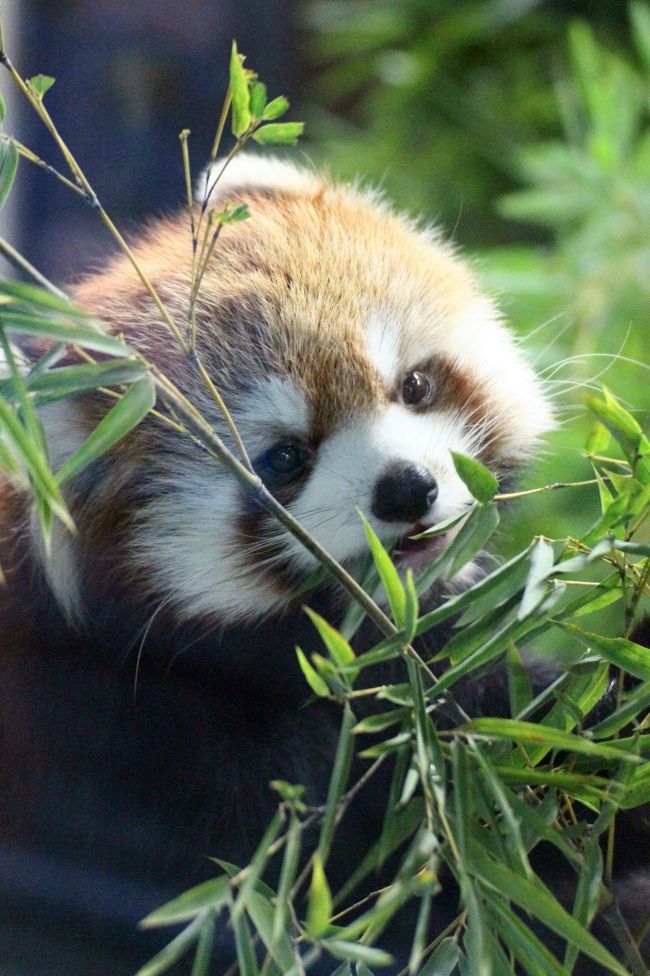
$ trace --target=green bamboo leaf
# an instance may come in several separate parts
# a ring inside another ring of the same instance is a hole
[[[491,934],[488,928],[482,905],[472,878],[465,871],[464,865],[457,865],[461,870],[461,890],[467,913],[467,921],[463,943],[467,959],[467,970],[474,976],[493,976],[495,969],[492,963],[492,944]]]
[[[498,930],[502,936],[504,942],[527,968],[527,973],[532,971],[528,968],[531,964],[537,967],[535,972],[544,976],[570,976],[571,970],[562,965],[530,929],[519,916],[518,916],[499,899],[495,899],[490,902],[493,918]]]
[[[173,925],[194,918],[209,908],[217,911],[228,901],[230,892],[228,875],[222,875],[195,886],[146,916],[139,924],[141,928],[149,928]]]
[[[29,79],[27,83],[32,92],[36,95],[39,100],[42,100],[47,91],[53,86],[56,78],[42,74],[39,74]]]
[[[590,734],[596,738],[609,738],[625,726],[650,709],[650,686],[646,683],[639,686],[628,696],[627,700],[604,719],[596,725],[590,728]]]
[[[130,350],[122,341],[90,325],[69,324],[58,320],[15,311],[11,307],[0,305],[0,323],[9,331],[27,335],[42,336],[62,343],[79,345],[85,348],[116,356],[122,357],[129,354]]]
[[[288,123],[273,123],[265,124],[254,132],[252,138],[261,145],[294,145],[302,134],[304,129],[304,123],[300,122],[292,122]]]
[[[270,955],[282,972],[286,972],[296,963],[291,941],[286,932],[281,931],[276,939],[274,935],[274,925],[275,909],[270,899],[259,892],[254,890],[247,899],[246,909],[253,924]]]
[[[497,528],[499,521],[496,503],[490,502],[484,505],[478,503],[470,512],[460,530],[447,548],[431,564],[417,580],[417,588],[420,593],[426,591],[442,575],[451,578],[479,552]],[[417,633],[421,632],[419,623]]]
[[[645,762],[643,766],[639,769],[634,771],[627,784],[624,794],[618,801],[618,803],[622,809],[632,809],[636,807],[650,802],[650,762]]]
[[[448,937],[443,939],[424,965],[419,971],[418,976],[450,976],[460,961],[460,949],[456,940],[452,937]]]
[[[99,457],[108,451],[144,419],[155,403],[155,388],[152,378],[148,375],[135,382],[102,419],[79,449],[68,458],[56,474],[56,482],[60,485],[76,475]]]
[[[272,121],[280,117],[286,113],[290,106],[288,99],[283,96],[279,96],[269,102],[264,109],[262,117],[264,121]]]
[[[230,61],[230,87],[232,98],[232,132],[238,138],[244,135],[251,125],[250,96],[248,80],[243,66],[244,58],[237,50],[237,44],[233,40]]]
[[[491,500],[498,490],[498,481],[491,471],[474,458],[452,451],[452,458],[456,472],[477,501],[485,503]]]
[[[587,929],[590,925],[598,908],[600,896],[603,868],[603,860],[597,836],[593,836],[588,842],[583,851],[583,859],[576,889],[572,914],[575,919]],[[579,950],[576,945],[568,943],[565,951],[564,964],[570,973],[578,957]]]
[[[199,938],[209,916],[209,911],[205,911],[199,915],[177,936],[162,950],[136,973],[136,976],[157,976],[172,967],[180,958],[187,953],[193,944]]]
[[[335,828],[339,802],[348,781],[353,754],[353,729],[357,721],[347,701],[343,707],[343,711],[339,736],[331,775],[329,784],[325,811],[321,828],[317,852],[320,864],[325,865],[329,853]]]
[[[55,368],[38,375],[32,381],[29,375],[25,378],[30,392],[38,394],[38,403],[47,402],[98,388],[132,384],[146,375],[148,371],[147,366],[138,360],[122,358],[95,364],[86,364]]]
[[[416,634],[420,635],[453,616],[463,609],[472,610],[474,606],[490,608],[502,602],[515,592],[522,588],[528,573],[526,562],[532,549],[532,545],[486,576],[473,586],[448,600],[439,607],[421,617],[416,628]]]
[[[292,811],[285,847],[278,888],[274,918],[272,924],[272,942],[277,944],[284,932],[289,918],[291,889],[295,881],[299,865],[301,843],[300,824],[296,815]]]
[[[619,442],[633,466],[636,461],[638,453],[643,449],[648,449],[649,445],[638,422],[605,388],[602,399],[593,396],[587,397],[587,404]]]
[[[403,586],[398,573],[387,552],[380,540],[364,516],[360,513],[364,533],[392,611],[393,616],[398,627],[403,628],[406,609],[406,598]]]
[[[3,123],[6,115],[6,108],[4,100],[0,93],[0,125]]]
[[[448,577],[453,579],[457,572],[473,559],[480,552],[499,526],[499,514],[496,504],[492,502],[480,504],[454,540],[448,550],[448,556],[452,557],[451,564],[447,572]]]
[[[320,676],[308,660],[300,647],[296,646],[296,652],[300,668],[307,682],[314,693],[320,697],[329,697],[329,689],[326,683]]]
[[[400,708],[368,716],[355,725],[353,729],[353,734],[374,734],[402,721],[411,714],[411,710],[407,708]]]
[[[49,467],[40,445],[34,442],[9,406],[0,397],[0,430],[13,454],[24,466],[31,480],[36,496],[37,505],[41,500],[52,510],[53,514],[63,522],[70,531],[75,532],[74,523],[61,494],[59,486]],[[43,525],[46,541],[48,537],[45,523]]]
[[[589,456],[602,454],[607,448],[611,439],[610,431],[601,422],[596,422],[593,427],[587,442],[585,449],[585,453]]]
[[[255,949],[248,924],[245,915],[241,915],[231,923],[234,932],[238,966],[240,976],[258,976],[259,971],[256,958]]]
[[[504,896],[531,914],[582,952],[619,976],[627,976],[626,970],[611,954],[605,947],[565,910],[539,879],[530,880],[515,872],[505,865],[494,860],[477,845],[473,851],[471,864],[468,869],[501,896]]]
[[[412,733],[409,731],[404,731],[389,739],[365,749],[359,753],[359,757],[372,759],[398,751],[412,742]]]
[[[323,944],[335,958],[362,962],[368,965],[384,966],[389,965],[393,961],[391,955],[383,950],[355,942],[350,942],[339,939],[332,939]]]
[[[569,623],[560,622],[559,626],[576,638],[587,647],[594,649],[609,662],[640,679],[644,681],[650,681],[650,653],[649,649],[624,638],[608,638],[595,633],[585,631]]]
[[[509,703],[512,717],[517,717],[530,703],[532,699],[532,694],[530,680],[518,649],[512,641],[507,648],[506,657]]]
[[[466,726],[467,731],[493,737],[509,739],[516,742],[543,745],[551,749],[556,749],[623,761],[640,762],[640,757],[610,745],[602,745],[584,737],[538,724],[509,719],[487,718],[478,718],[470,721]]]
[[[611,780],[605,777],[581,773],[566,773],[558,772],[554,769],[543,769],[509,765],[497,764],[495,768],[506,785],[520,786],[525,788],[531,785],[547,785],[554,789],[562,789],[574,796],[588,797],[593,801],[601,801],[607,798],[611,785]]]
[[[447,518],[440,522],[436,523],[431,527],[420,533],[413,535],[412,538],[416,540],[433,537],[444,534],[451,528],[468,517],[468,511],[466,510]]]
[[[249,106],[251,115],[254,120],[260,119],[265,111],[267,92],[266,86],[261,81],[255,81],[250,88],[250,102]]]
[[[18,161],[18,152],[13,140],[2,139],[0,142],[0,208],[2,207],[10,191],[14,181],[17,169]]]
[[[212,952],[214,943],[215,929],[214,919],[207,920],[202,929],[199,937],[191,974],[191,976],[209,976],[209,970],[212,957]]]
[[[450,667],[440,676],[436,685],[436,693],[440,694],[448,688],[452,686],[465,675],[488,663],[503,652],[511,641],[517,641],[536,629],[536,625],[527,621],[509,620],[478,648],[458,662]]]
[[[305,611],[316,628],[335,665],[342,668],[355,662],[355,654],[347,640],[331,625],[321,616],[310,608],[305,606]]]
[[[555,560],[554,552],[552,546],[543,539],[539,539],[532,552],[530,570],[518,614],[519,619],[522,620],[533,612],[545,598],[548,592],[548,578],[552,574]]]
[[[405,603],[405,615],[404,620],[405,642],[410,644],[415,636],[418,619],[419,609],[419,604],[417,591],[414,578],[413,572],[409,567],[404,581]]]
[[[313,857],[312,878],[309,891],[306,928],[309,935],[313,937],[319,937],[327,929],[332,912],[332,898],[326,878],[320,853],[316,852]]]
[[[481,616],[465,626],[460,626],[452,638],[441,650],[438,656],[447,657],[455,664],[461,661],[487,642],[507,620],[512,618],[512,612],[518,601],[518,594],[515,594],[510,600]]]
[[[77,307],[68,300],[45,289],[29,283],[12,281],[0,277],[0,296],[2,296],[2,306],[6,303],[7,299],[14,299],[13,304],[17,307],[24,305],[42,315],[44,311],[59,313],[66,317],[81,320],[92,320],[93,316]]]

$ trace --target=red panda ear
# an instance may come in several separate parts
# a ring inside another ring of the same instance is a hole
[[[259,190],[280,191],[302,193],[315,193],[322,189],[326,181],[306,167],[299,167],[278,157],[251,153],[244,153],[234,157],[226,167],[224,158],[217,160],[202,173],[197,181],[195,189],[195,199],[201,203],[209,196],[212,201],[227,193],[244,188]]]

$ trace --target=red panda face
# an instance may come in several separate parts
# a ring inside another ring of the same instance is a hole
[[[468,269],[436,233],[419,229],[368,194],[340,186],[278,162],[244,157],[230,167],[212,203],[248,202],[251,219],[224,227],[203,283],[197,310],[199,356],[226,400],[255,468],[271,491],[338,560],[353,565],[366,550],[359,509],[394,553],[398,566],[419,571],[430,561],[440,541],[413,546],[407,536],[463,510],[472,500],[452,464],[450,451],[473,455],[500,473],[524,460],[552,418],[538,383]],[[114,570],[155,606],[163,601],[179,620],[248,621],[283,606],[297,579],[315,567],[314,558],[276,522],[244,497],[236,482],[194,443],[151,419],[71,488],[70,503],[80,527],[80,539],[57,539],[59,568],[49,566],[50,580],[69,614],[83,616],[80,581],[109,544],[115,549]],[[176,346],[129,266],[121,257],[77,288],[76,301],[100,316],[170,375],[227,441],[220,413]],[[134,249],[182,329],[188,312],[191,252],[185,216],[152,226]],[[58,456],[64,456],[104,409],[100,396],[56,408],[47,419]]]

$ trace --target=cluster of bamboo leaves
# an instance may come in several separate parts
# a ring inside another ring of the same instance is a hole
[[[650,574],[650,543],[635,540],[650,503],[650,444],[635,421],[607,391],[589,404],[598,419],[588,449],[596,467],[595,484],[573,489],[600,492],[602,516],[576,539],[539,539],[470,588],[420,616],[417,590],[440,574],[457,572],[482,549],[498,526],[498,493],[493,475],[472,459],[456,456],[456,469],[477,499],[450,546],[418,581],[400,578],[373,530],[366,524],[369,546],[398,632],[357,657],[343,630],[355,630],[354,612],[339,631],[312,611],[308,612],[323,641],[323,654],[297,655],[311,693],[341,703],[341,732],[324,811],[305,807],[300,784],[274,783],[280,798],[277,812],[248,866],[218,862],[223,872],[148,916],[145,926],[186,925],[167,947],[141,971],[141,976],[162,973],[185,952],[195,951],[195,974],[209,973],[209,945],[216,922],[233,926],[240,973],[299,974],[324,954],[332,958],[332,973],[365,975],[391,962],[381,945],[381,934],[393,916],[410,899],[419,904],[408,971],[429,976],[514,973],[515,963],[528,974],[570,974],[580,952],[618,975],[646,973],[637,945],[642,933],[629,933],[613,908],[612,871],[616,814],[650,801],[650,742],[646,717],[650,703],[650,652],[626,637],[604,637],[582,620],[608,604],[621,603],[629,628]],[[395,765],[381,834],[340,891],[329,891],[327,858],[336,840],[336,827],[356,788],[349,780],[351,756],[361,748],[370,775],[386,760]],[[453,701],[454,686],[462,678],[500,662],[507,670],[511,718],[467,717]],[[536,873],[529,857],[541,843],[552,844],[575,873],[575,895],[572,907],[564,909]],[[539,634],[552,629],[568,663],[544,689],[534,694],[522,658]],[[404,651],[420,635],[450,618],[455,621],[453,639],[422,667]],[[431,939],[432,921],[444,874],[455,879],[460,891],[458,917],[449,929]],[[355,889],[397,850],[401,851],[393,882],[352,913]],[[403,682],[367,691],[358,687],[363,669],[397,656],[404,657]],[[598,910],[610,918],[619,948],[616,959],[587,929]],[[561,958],[552,954],[538,934],[541,924],[568,944]],[[608,715],[590,721],[590,715],[614,680],[617,691]],[[318,844],[306,867],[299,857],[304,833],[318,829]],[[377,711],[357,721],[354,704],[361,693],[376,698]],[[283,861],[276,890],[263,881],[265,868],[280,851]],[[437,731],[436,714],[456,708],[456,726]],[[622,451],[605,456],[611,436]]]
[[[143,925],[181,927],[164,949],[141,970],[140,976],[166,972],[183,955],[193,954],[193,976],[208,976],[216,926],[231,926],[241,976],[299,976],[324,956],[340,976],[367,976],[391,961],[381,944],[384,928],[408,901],[417,907],[408,971],[426,976],[504,976],[519,967],[530,976],[571,974],[579,952],[620,976],[645,972],[637,946],[644,932],[629,932],[616,909],[612,880],[616,816],[650,800],[649,652],[629,638],[650,578],[650,545],[642,539],[650,507],[650,446],[636,420],[606,391],[589,400],[596,423],[586,451],[595,471],[590,483],[539,488],[598,494],[601,514],[592,526],[578,526],[571,538],[540,537],[467,590],[421,614],[420,595],[437,580],[452,578],[489,544],[499,526],[499,508],[506,500],[492,474],[471,458],[454,456],[455,467],[476,501],[455,523],[453,540],[419,579],[399,576],[381,542],[364,522],[373,565],[366,586],[375,593],[375,578],[383,588],[388,617],[336,567],[326,563],[355,599],[339,630],[315,613],[310,616],[323,642],[322,654],[296,653],[305,678],[305,695],[332,699],[340,705],[341,729],[325,805],[317,810],[305,805],[301,784],[276,782],[278,809],[248,866],[218,862],[218,875],[151,914]],[[61,490],[68,481],[149,414],[202,442],[216,462],[226,463],[243,485],[259,488],[244,451],[240,463],[166,378],[53,288],[4,282],[0,290],[0,340],[7,366],[0,387],[0,463],[12,479],[31,490],[46,533],[57,517],[74,530]],[[380,835],[338,892],[328,885],[328,858],[337,841],[337,827],[360,785],[349,778],[355,752],[366,761],[364,780],[388,763],[393,771]],[[52,472],[37,408],[44,402],[101,389],[110,408],[86,442]],[[236,147],[271,129],[284,101],[266,102],[266,92],[233,48],[230,89],[219,125],[219,138],[230,108]],[[510,718],[467,716],[454,698],[457,683],[497,665],[506,668]],[[564,908],[536,874],[530,858],[541,843],[553,845],[576,876],[574,904]],[[219,226],[246,213],[196,211],[187,179],[195,251],[191,292],[198,294],[204,263],[211,258]],[[533,689],[523,660],[540,636],[551,632],[564,652],[563,667],[543,691]],[[446,878],[453,878],[459,890],[458,916],[444,933],[434,933],[436,899]],[[60,138],[42,102],[51,79],[23,81],[5,56],[5,63],[57,143]],[[393,881],[355,908],[355,890],[393,855],[397,855]],[[623,637],[606,637],[582,619],[614,603],[621,607]],[[422,660],[416,639],[444,622],[453,622],[453,638],[434,658]],[[402,681],[368,689],[361,677],[368,667],[395,658],[402,661]],[[373,649],[356,655],[353,638],[364,612],[371,613],[384,635]],[[0,141],[0,189],[6,197],[22,147],[9,138]],[[112,228],[81,170],[64,143],[69,180]],[[618,950],[615,958],[587,929],[598,910],[610,921]],[[192,303],[185,324],[160,311],[193,363]],[[539,925],[556,933],[568,948],[554,956],[539,935]],[[589,718],[614,679],[614,701],[606,717]],[[271,888],[264,876],[272,858],[282,861],[277,887]],[[26,340],[48,340],[39,355],[18,351]],[[30,264],[2,241],[2,250],[30,274]],[[290,531],[299,532],[279,505],[268,501]],[[374,704],[360,719],[354,712],[361,696]],[[297,129],[275,129],[280,142],[294,140]],[[70,348],[81,363],[59,365]],[[181,141],[188,173],[187,134]],[[449,522],[431,531],[449,531]]]

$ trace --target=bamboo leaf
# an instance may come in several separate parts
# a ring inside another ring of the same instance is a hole
[[[207,908],[218,910],[228,901],[230,892],[228,875],[222,875],[195,886],[146,916],[139,924],[141,928],[151,928],[177,924],[203,914]]]
[[[27,83],[29,87],[39,100],[42,100],[47,91],[53,86],[56,78],[42,74],[39,74],[29,79]]]
[[[289,122],[285,123],[271,123],[263,125],[253,133],[252,138],[261,145],[294,145],[302,134],[304,129],[304,123],[300,122]]]
[[[553,895],[544,886],[539,879],[530,880],[516,873],[505,865],[494,860],[477,845],[473,852],[470,870],[500,896],[504,896],[538,919],[544,924],[574,945],[582,952],[619,976],[627,976],[626,971],[607,949],[564,909]]]
[[[452,459],[457,473],[476,500],[482,503],[490,501],[498,490],[498,481],[491,471],[474,458],[452,451]]]
[[[360,513],[365,536],[387,597],[396,623],[399,628],[403,628],[406,608],[406,598],[403,586],[398,573],[387,552],[380,540],[364,516]]]
[[[162,950],[136,973],[136,976],[155,976],[166,971],[188,952],[193,943],[198,939],[209,915],[207,911],[200,914],[177,936]]]
[[[305,611],[316,628],[331,657],[333,663],[339,667],[344,667],[355,661],[355,655],[348,641],[330,624],[321,616],[310,608],[305,606]]]
[[[338,805],[348,780],[353,753],[353,738],[352,731],[356,723],[355,717],[347,701],[343,707],[343,711],[339,736],[331,775],[329,784],[325,811],[321,828],[317,852],[320,864],[325,865],[330,849],[335,827]]]
[[[286,972],[294,965],[295,959],[291,941],[286,932],[280,931],[276,939],[274,935],[274,925],[275,909],[269,898],[257,891],[253,891],[247,899],[246,909],[253,924],[270,955],[280,968],[281,972]]]
[[[323,934],[327,929],[332,912],[332,898],[326,878],[321,857],[317,851],[313,857],[312,878],[309,891],[306,928],[308,933],[313,937],[317,937]]]
[[[230,62],[230,89],[232,96],[232,132],[238,138],[244,135],[251,125],[250,98],[249,87],[245,70],[243,66],[244,58],[237,50],[237,44],[233,40]]]
[[[539,539],[532,553],[530,570],[518,614],[519,619],[523,619],[531,614],[540,604],[546,596],[548,591],[548,577],[552,574],[555,558],[552,546],[543,539]]]
[[[148,375],[135,382],[102,419],[79,449],[68,458],[56,474],[57,483],[60,485],[76,475],[99,457],[108,451],[144,419],[155,403],[155,388],[152,378]]]
[[[32,336],[42,336],[62,343],[73,344],[110,355],[127,356],[130,351],[122,341],[90,325],[72,324],[49,318],[13,310],[9,307],[0,305],[0,323],[9,331]]]
[[[290,106],[288,99],[283,96],[279,96],[269,102],[264,109],[262,116],[264,121],[272,121],[280,117],[286,113]]]
[[[603,745],[583,737],[538,724],[515,720],[494,718],[478,718],[470,721],[466,726],[468,731],[493,737],[509,739],[521,743],[532,743],[546,746],[550,748],[623,761],[641,762],[638,756],[610,745]]]
[[[383,950],[355,942],[350,942],[339,939],[331,939],[326,942],[325,945],[329,952],[336,958],[347,960],[362,962],[370,966],[374,965],[381,966],[389,965],[392,961],[391,955]]]
[[[320,697],[329,697],[329,689],[326,683],[320,676],[308,660],[301,648],[296,646],[296,652],[300,668],[307,682],[314,693]]]
[[[14,182],[18,164],[18,152],[13,140],[2,139],[0,142],[0,208],[3,206]]]
[[[603,657],[611,663],[644,681],[650,681],[650,653],[649,649],[624,638],[608,638],[595,633],[584,631],[572,624],[561,622],[560,626],[588,647],[594,649]]]
[[[460,950],[457,942],[453,937],[448,937],[442,940],[425,964],[419,971],[418,976],[450,976],[454,970],[460,959]]]

